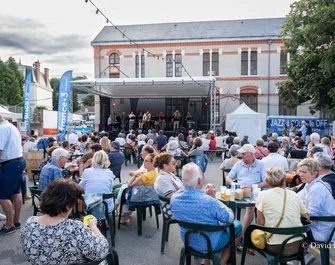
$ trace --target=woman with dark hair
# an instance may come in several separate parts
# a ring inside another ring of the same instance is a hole
[[[175,191],[179,190],[182,186],[182,181],[172,173],[175,172],[176,168],[176,162],[172,155],[167,153],[161,153],[155,157],[154,163],[155,165],[159,170],[159,174],[154,184],[155,191],[160,195],[170,198]]]
[[[188,154],[190,156],[195,156],[204,154],[204,150],[202,148],[202,141],[200,137],[198,137],[194,139],[192,148],[190,150]]]
[[[289,160],[289,158],[302,159],[306,158],[307,154],[307,151],[303,150],[305,142],[301,139],[296,139],[294,143],[294,147],[292,151],[290,151],[287,157]]]
[[[291,134],[295,134],[296,132],[296,124],[293,120],[291,123],[291,128],[290,126],[289,133]]]
[[[59,178],[50,183],[48,187],[41,193],[41,202],[40,207],[44,214],[43,216],[34,216],[29,218],[21,231],[21,246],[25,255],[32,264],[39,264],[43,265],[50,264],[70,264],[81,263],[90,260],[101,260],[107,256],[109,249],[108,242],[97,227],[97,219],[93,217],[89,222],[88,227],[79,221],[67,219],[75,206],[77,200],[81,198],[83,191],[81,187],[73,181],[69,179]]]

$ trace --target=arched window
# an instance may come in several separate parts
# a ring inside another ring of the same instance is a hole
[[[120,64],[120,59],[119,54],[115,53],[112,53],[109,57],[109,63],[110,65],[114,65],[115,63],[115,65]]]
[[[245,103],[247,105],[253,110],[257,112],[258,110],[258,88],[255,86],[244,86],[240,88],[240,101]]]

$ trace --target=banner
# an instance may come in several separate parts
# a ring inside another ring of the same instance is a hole
[[[67,128],[69,109],[70,105],[71,89],[72,71],[67,71],[62,75],[59,86],[58,108],[57,127],[58,132],[60,131],[64,136],[66,133],[66,126]]]
[[[23,116],[23,120],[25,123],[26,131],[30,131],[30,118],[31,114],[30,99],[30,92],[31,76],[32,74],[30,70],[26,76],[24,91],[24,103]]]
[[[296,124],[296,131],[298,131],[301,127],[302,126],[301,122],[304,121],[309,121],[313,133],[316,132],[320,134],[321,135],[325,134],[329,135],[329,119],[321,119],[313,117],[303,116],[268,116],[268,133],[278,133],[279,136],[282,136],[283,126],[284,122],[286,124],[288,129],[289,129],[293,120]]]

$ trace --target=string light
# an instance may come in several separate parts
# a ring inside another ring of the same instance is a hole
[[[142,49],[142,53],[147,52],[147,54],[152,56],[153,58],[157,57],[158,62],[160,59],[160,57],[154,54],[148,50],[144,48],[142,48],[133,40],[127,35],[110,20],[98,7],[94,4],[92,0],[85,0],[86,4],[89,1],[97,10],[96,9],[96,14],[100,14],[99,13],[105,18],[107,23],[111,24],[114,28],[115,33],[116,32],[120,32],[122,34],[122,38],[125,38],[129,40],[129,42],[135,44],[136,48],[139,49],[139,48]],[[202,85],[191,76],[185,67],[182,63],[183,62],[177,62],[181,65],[185,72],[193,82],[195,82],[197,85],[202,86]],[[171,61],[176,62],[175,58]],[[164,61],[164,57],[162,57],[162,62]]]

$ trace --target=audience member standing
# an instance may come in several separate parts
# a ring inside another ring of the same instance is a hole
[[[174,121],[173,124],[173,130],[175,130],[179,128],[180,127],[180,123],[181,115],[179,111],[180,110],[176,110],[172,115]]]
[[[6,223],[0,231],[0,236],[16,232],[15,229],[20,227],[20,217],[22,201],[21,188],[22,174],[26,166],[26,162],[23,158],[23,151],[21,143],[21,136],[17,128],[0,115],[0,204],[6,216]],[[13,202],[14,204],[14,215],[13,212]]]

